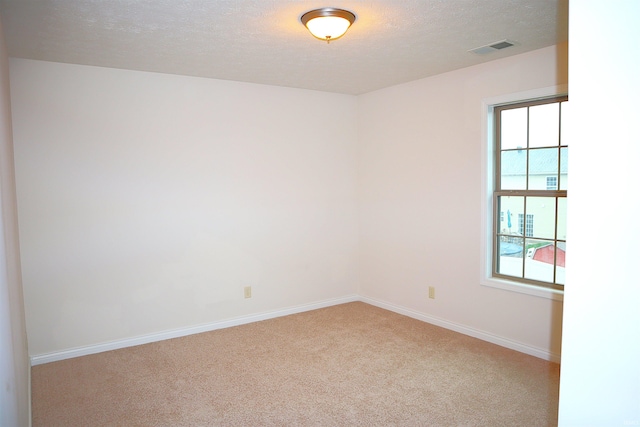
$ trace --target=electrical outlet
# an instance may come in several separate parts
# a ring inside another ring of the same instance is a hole
[[[244,288],[244,298],[251,298],[252,296],[252,291],[251,286],[247,286],[245,287]]]
[[[435,299],[435,287],[431,286],[429,288],[429,298],[431,299]]]

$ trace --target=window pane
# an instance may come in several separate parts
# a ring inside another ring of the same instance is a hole
[[[524,214],[524,197],[520,196],[500,196],[498,200],[499,211],[505,213],[501,217],[499,233],[507,235],[518,235],[518,221],[517,223],[518,216]]]
[[[527,150],[515,150],[511,151],[505,151],[501,153],[501,166],[500,189],[505,190],[522,190],[526,189],[526,172]]]
[[[527,148],[527,108],[525,107],[507,110],[503,110],[500,117],[501,123],[501,129],[500,136],[502,150],[506,149]]]
[[[558,208],[557,231],[557,239],[562,240],[566,240],[566,228],[567,202],[567,198],[561,196],[558,200]]]
[[[560,181],[560,190],[568,190],[568,148],[564,147],[560,149],[560,166],[561,170]]]
[[[530,239],[526,239],[525,245],[526,249],[525,271],[524,278],[553,283],[555,252],[555,246],[553,241]]]
[[[529,110],[529,147],[547,147],[559,145],[559,103],[551,103],[542,105],[532,106]]]
[[[568,133],[565,124],[570,122],[568,118],[571,112],[570,106],[568,101],[566,101],[561,103],[560,112],[561,110],[561,140],[560,145],[569,145]],[[573,143],[573,141],[570,142]]]
[[[558,148],[547,148],[543,149],[529,150],[529,190],[547,190],[547,176],[557,176],[558,172]]]
[[[530,222],[531,230],[531,234],[527,233],[526,235],[540,238],[553,239],[555,238],[556,202],[556,197],[528,197],[526,209],[527,211],[527,216],[530,217]]]
[[[498,243],[498,251],[500,255],[498,260],[497,273],[521,278],[523,273],[523,247],[524,239],[515,237],[501,236]]]
[[[562,242],[558,242],[556,248],[557,253],[556,258],[556,283],[565,285],[565,263],[566,247],[566,243]]]

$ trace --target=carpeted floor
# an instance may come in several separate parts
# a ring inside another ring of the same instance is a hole
[[[559,365],[523,354],[362,303],[356,302],[211,332],[36,366],[32,368],[33,427],[78,426],[478,426],[557,426]]]

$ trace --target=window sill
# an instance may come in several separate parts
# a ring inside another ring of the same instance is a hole
[[[563,302],[564,295],[564,291],[561,290],[549,289],[532,285],[505,280],[492,278],[484,278],[481,284],[484,286],[525,294],[542,298],[545,298]]]

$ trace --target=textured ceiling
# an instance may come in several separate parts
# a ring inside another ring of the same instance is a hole
[[[351,94],[357,94],[568,41],[568,0],[348,0],[340,1],[294,0],[0,0],[0,13],[10,56],[22,58],[223,79]],[[357,20],[344,37],[329,44],[313,38],[298,20],[308,10],[328,6],[344,8],[356,13]],[[514,47],[483,55],[471,54],[467,50],[505,39],[516,42]]]

